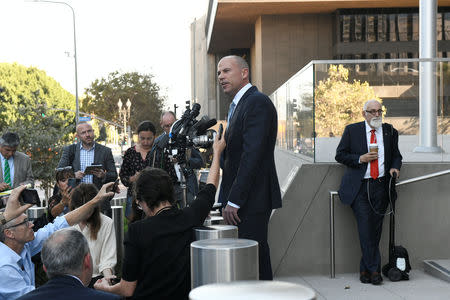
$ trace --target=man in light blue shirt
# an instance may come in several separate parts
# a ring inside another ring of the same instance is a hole
[[[23,213],[18,216],[16,212],[21,208],[18,199],[25,186],[21,186],[15,189],[10,196],[5,212],[0,220],[0,276],[1,280],[0,291],[0,300],[5,299],[15,299],[30,291],[35,289],[35,282],[34,265],[30,258],[41,251],[44,241],[54,232],[58,230],[78,223],[88,217],[96,206],[104,199],[113,195],[113,192],[106,192],[106,188],[114,183],[108,183],[103,186],[95,198],[84,205],[62,217],[57,217],[53,223],[50,223],[36,232],[33,232],[33,223],[28,220],[27,216]]]

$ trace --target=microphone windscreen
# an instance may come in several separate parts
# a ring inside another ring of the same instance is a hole
[[[211,119],[198,126],[197,131],[197,135],[201,135],[205,134],[208,129],[218,123],[216,119]]]

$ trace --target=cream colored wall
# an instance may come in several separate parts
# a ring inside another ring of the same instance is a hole
[[[260,16],[255,24],[255,48],[257,80],[264,93],[270,94],[304,66],[312,60],[317,59],[332,59],[332,29],[333,15],[322,15],[298,14],[296,15],[268,15]]]
[[[251,60],[251,70],[252,74],[251,78],[252,84],[256,86],[261,90],[262,88],[262,58],[261,35],[262,30],[261,25],[261,17],[258,18],[255,24],[255,41],[252,46],[250,50]]]

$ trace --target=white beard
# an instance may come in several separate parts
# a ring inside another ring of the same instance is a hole
[[[382,117],[375,117],[370,120],[369,125],[374,128],[378,128],[381,127],[382,123]]]

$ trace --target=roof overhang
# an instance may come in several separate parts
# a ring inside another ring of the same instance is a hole
[[[229,49],[242,48],[250,48],[254,39],[254,25],[258,17],[262,15],[304,14],[331,13],[338,9],[353,8],[383,8],[406,7],[418,7],[419,0],[321,0],[282,0],[278,1],[262,0],[210,0],[208,11],[206,27],[207,43],[207,48],[209,53],[219,53]],[[450,0],[440,0],[437,5],[444,6],[450,6]]]

